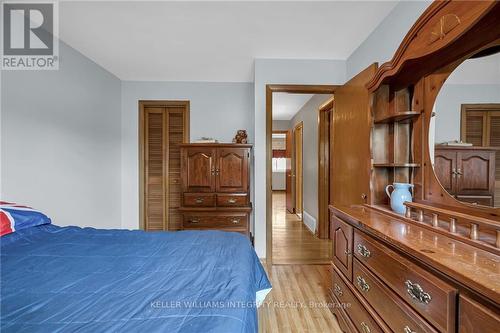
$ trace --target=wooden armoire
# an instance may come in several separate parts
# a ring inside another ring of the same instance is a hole
[[[457,146],[435,145],[434,170],[438,179],[445,190],[461,202],[466,202],[488,206],[494,206],[495,186],[495,170],[496,154],[499,148],[491,147],[461,147]]]
[[[252,207],[250,200],[250,161],[251,145],[247,144],[181,144],[182,195],[182,202],[180,210],[183,216],[182,223],[182,229],[212,229],[238,232],[250,236],[249,217]]]
[[[181,169],[180,144],[189,141],[189,101],[139,101],[139,147],[140,161],[139,165],[140,183],[140,208],[141,228],[148,231],[169,230],[174,231],[182,228],[182,216],[179,210],[181,202]]]

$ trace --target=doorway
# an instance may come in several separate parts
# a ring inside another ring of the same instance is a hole
[[[181,230],[182,216],[179,210],[181,199],[180,189],[181,183],[180,151],[179,144],[189,142],[189,121],[190,101],[154,101],[139,101],[139,212],[141,229],[148,231],[170,230],[168,231]]]
[[[322,202],[327,211],[330,198],[329,193],[329,186],[322,186],[329,181],[319,177],[320,165],[329,168],[329,162],[321,160],[331,156],[330,151],[326,154],[319,154],[320,147],[329,150],[330,140],[320,139],[319,132],[322,127],[329,127],[331,123],[325,124],[321,119],[319,110],[327,101],[331,100],[336,86],[268,85],[266,99],[267,103],[267,148],[268,165],[267,220],[267,262],[274,264],[325,264],[330,261],[331,253],[331,242],[328,238],[329,223],[328,213],[319,218],[319,186],[327,196],[326,201]],[[301,107],[292,113],[302,114],[298,116],[291,116],[286,120],[281,119],[282,124],[288,120],[288,125],[284,126],[275,125],[281,120],[275,118],[280,112],[280,105],[276,102],[284,95],[291,97],[296,97],[303,100]],[[279,152],[273,149],[278,135],[282,135],[284,141],[288,141],[287,149],[282,155],[286,157],[286,161],[278,161]],[[287,178],[282,178],[287,187],[278,188],[276,176],[285,174]],[[279,173],[277,168],[280,164],[284,167],[283,173]],[[330,136],[329,128],[327,133],[322,133],[323,137]],[[306,114],[310,119],[299,119]],[[324,239],[319,238],[320,233]]]
[[[304,220],[303,219],[303,123],[302,121],[295,125],[293,130],[294,136],[294,162],[295,178],[294,176],[295,184],[295,213],[300,221]]]

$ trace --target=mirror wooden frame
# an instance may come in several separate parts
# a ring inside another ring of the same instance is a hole
[[[411,148],[414,159],[422,164],[411,176],[415,186],[414,201],[430,205],[448,207],[455,211],[483,217],[500,222],[500,208],[473,205],[461,202],[452,197],[441,185],[434,172],[431,161],[429,147],[429,127],[435,101],[438,94],[446,79],[457,66],[474,54],[500,45],[500,25],[497,20],[500,15],[500,1],[435,1],[421,16],[407,34],[391,61],[382,65],[367,86],[368,90],[373,93],[383,86],[389,86],[392,91],[411,86],[413,95],[412,102],[418,117],[413,123]]]

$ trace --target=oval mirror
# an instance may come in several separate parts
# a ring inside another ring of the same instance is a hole
[[[500,53],[486,55],[478,55],[467,60],[460,64],[446,80],[439,93],[435,102],[429,130],[430,155],[435,174],[444,189],[453,197],[461,202],[492,207],[500,207]]]

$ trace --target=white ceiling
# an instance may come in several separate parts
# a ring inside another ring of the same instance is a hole
[[[273,93],[273,120],[291,120],[293,117],[312,96],[315,96],[312,94],[302,94],[280,93]]]
[[[396,5],[395,1],[326,1],[314,2],[252,1],[248,2],[132,1],[66,1],[60,3],[60,24],[59,31],[61,39],[123,80],[253,82],[253,66],[255,58],[324,59],[346,59],[368,36]]]

